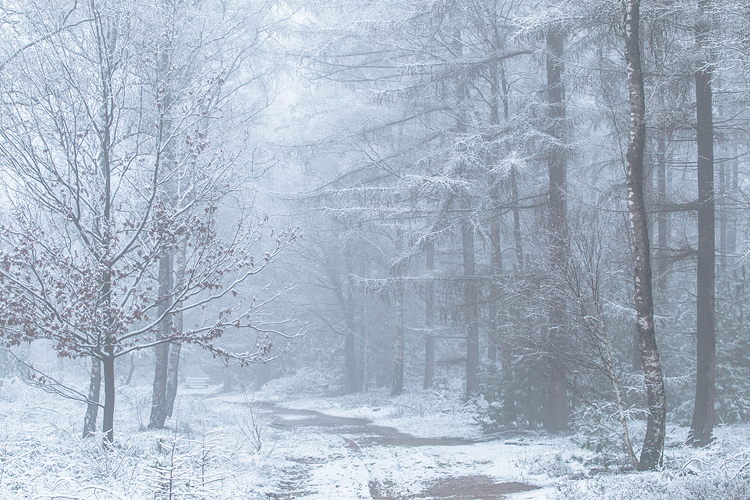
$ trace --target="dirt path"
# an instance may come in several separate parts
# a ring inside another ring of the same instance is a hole
[[[317,499],[335,500],[351,498],[379,500],[424,499],[477,500],[495,500],[510,494],[534,490],[538,487],[518,482],[499,482],[493,477],[483,474],[445,474],[450,468],[448,463],[453,455],[443,447],[461,448],[462,469],[472,469],[471,447],[475,441],[457,438],[423,438],[404,433],[390,427],[374,425],[368,419],[333,416],[311,410],[285,408],[269,403],[263,403],[260,408],[272,419],[272,425],[281,432],[307,439],[317,434],[327,448],[321,455],[311,456],[289,454],[287,460],[290,465],[284,469],[279,493],[268,496],[276,500]],[[414,482],[413,475],[422,479],[418,483]],[[474,464],[487,464],[475,458]],[[410,469],[412,474],[399,474]]]

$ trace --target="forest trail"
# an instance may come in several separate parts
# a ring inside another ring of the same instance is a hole
[[[333,416],[313,410],[287,408],[263,402],[258,408],[267,415],[273,427],[299,446],[286,450],[286,465],[283,469],[278,491],[268,496],[276,500],[311,499],[342,500],[354,499],[395,500],[408,499],[493,500],[503,498],[507,495],[536,490],[534,486],[515,481],[503,481],[479,472],[471,473],[472,468],[478,470],[488,462],[479,455],[472,458],[471,448],[477,442],[459,438],[431,438],[417,437],[386,426],[374,425],[369,419]],[[319,443],[313,454],[303,443],[309,443],[312,438]],[[462,473],[457,474],[451,461],[460,462]]]

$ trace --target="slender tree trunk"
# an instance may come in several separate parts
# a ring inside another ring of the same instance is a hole
[[[432,332],[434,319],[434,289],[432,280],[433,278],[432,274],[434,270],[434,247],[431,243],[426,250],[426,266],[429,274],[425,292],[425,325],[426,329],[425,342],[425,366],[424,381],[423,385],[424,389],[428,389],[433,386],[435,357],[434,356],[434,346],[435,340]]]
[[[111,446],[114,441],[113,423],[114,419],[115,395],[115,380],[113,346],[109,344],[105,346],[105,354],[102,360],[103,371],[105,391],[105,399],[103,411],[103,424],[104,442],[107,447]]]
[[[492,220],[490,226],[490,243],[491,247],[490,264],[491,273],[490,298],[488,310],[489,314],[488,343],[488,358],[490,362],[496,362],[499,342],[499,301],[501,290],[499,281],[502,274],[502,256],[500,236],[500,225],[502,214],[499,208],[500,182],[495,176],[491,176],[490,195],[493,207]],[[502,87],[502,98],[506,122],[508,118],[507,89],[504,70],[501,61],[499,65],[490,65],[490,125],[494,127],[499,125],[499,107],[498,98]],[[493,154],[489,159],[488,171],[492,170],[495,159]],[[495,140],[494,131],[493,136],[489,137],[489,141]],[[497,46],[501,45],[500,41],[496,40]]]
[[[488,357],[489,361],[493,363],[497,361],[497,353],[499,345],[499,331],[500,327],[499,320],[499,309],[498,304],[501,291],[500,281],[502,274],[502,253],[500,245],[500,230],[499,211],[495,210],[493,214],[494,219],[491,224],[490,233],[491,257],[490,255],[492,273],[491,278],[491,298],[489,304],[489,328]]]
[[[401,280],[402,274],[399,270],[396,274],[397,280],[396,288],[394,295],[397,318],[396,319],[396,327],[394,343],[393,376],[391,391],[391,395],[395,396],[403,394],[404,380],[405,340],[404,321],[404,282]],[[396,250],[399,256],[401,255],[403,242],[402,241],[403,236],[401,230],[397,228],[396,233]]]
[[[362,330],[363,328],[362,336],[363,340],[362,345],[362,390],[366,393],[368,390],[368,371],[369,367],[368,362],[368,346],[369,338],[368,315],[368,305],[367,294],[363,294],[362,303],[362,311],[363,309],[362,318]],[[368,276],[366,272],[364,276]]]
[[[520,274],[523,272],[524,262],[523,247],[521,231],[520,214],[520,208],[519,195],[517,183],[517,171],[515,167],[512,167],[510,173],[512,202],[513,222],[513,229],[516,257],[516,272]]]
[[[169,342],[162,342],[155,347],[155,367],[152,400],[152,405],[148,429],[160,429],[164,427],[167,412],[166,389],[169,349]],[[161,301],[158,308],[158,314],[163,316],[170,306],[172,263],[172,255],[166,251],[161,257],[159,263],[159,294]],[[171,333],[171,323],[169,315],[165,315],[160,324],[157,340],[167,338]]]
[[[404,352],[405,348],[404,325],[404,297],[403,282],[398,282],[395,294],[395,303],[397,315],[397,322],[395,340],[395,348],[393,366],[393,379],[391,391],[391,395],[395,396],[403,394],[404,380]]]
[[[163,171],[168,175],[176,171],[176,152],[172,119],[175,100],[173,85],[174,74],[172,36],[168,33],[174,26],[174,6],[164,0],[162,3],[169,25],[165,27],[166,31],[160,35],[157,69],[157,107],[159,119],[159,137],[156,145]],[[155,346],[155,370],[150,421],[148,427],[160,429],[164,427],[168,411],[167,383],[169,367],[170,342],[166,342]],[[174,251],[164,251],[160,257],[159,266],[159,295],[161,301],[157,309],[159,316],[163,315],[172,305]],[[172,323],[170,315],[166,315],[160,323],[157,339],[166,339],[172,335]],[[165,186],[170,204],[175,208],[177,197],[176,181],[172,177]],[[176,359],[175,371],[180,359]]]
[[[89,388],[87,410],[84,419],[82,437],[86,438],[95,434],[96,430],[96,424],[99,406],[102,372],[101,359],[91,356],[90,388]]]
[[[657,198],[658,202],[657,211],[657,233],[658,237],[657,262],[657,289],[659,296],[663,298],[666,295],[668,282],[666,253],[668,245],[668,234],[667,221],[668,213],[666,209],[666,141],[661,132],[658,141],[657,187]]]
[[[178,342],[171,342],[168,355],[166,393],[166,416],[172,418],[178,388],[179,376],[179,366],[181,351],[181,344]],[[179,288],[183,281],[183,276],[185,269],[185,259],[186,241],[182,240],[179,244],[175,256],[174,264],[175,270],[175,280]],[[175,333],[179,335],[183,332],[184,322],[183,314],[180,310],[182,307],[182,302],[178,302],[175,308],[173,329]]]
[[[463,207],[467,214],[462,223],[462,249],[465,284],[464,285],[464,301],[467,347],[466,362],[466,399],[468,400],[479,392],[479,348],[478,313],[478,293],[475,281],[476,274],[475,253],[474,230],[468,215],[472,209],[471,200],[467,194],[463,201]]]
[[[627,0],[625,20],[625,59],[627,70],[630,107],[630,132],[626,158],[627,198],[631,224],[634,261],[636,325],[637,325],[649,414],[644,441],[639,462],[639,470],[655,469],[662,465],[666,420],[666,396],[655,336],[653,310],[652,282],[647,220],[643,192],[643,167],[646,132],[645,109],[645,94],[641,61],[639,27],[640,19],[639,10],[640,0]]]
[[[471,221],[472,207],[471,193],[466,192],[461,195],[461,209],[464,215],[461,224],[462,250],[464,282],[464,317],[466,341],[466,389],[465,398],[468,400],[479,392],[479,343],[478,312],[478,292],[475,281],[476,274],[475,253],[474,228]],[[459,79],[456,83],[456,103],[457,109],[456,132],[459,136],[466,133],[466,114],[464,106],[466,88],[463,81]],[[463,49],[461,28],[457,28],[454,35],[453,48],[454,53],[457,57],[461,57]],[[456,12],[456,23],[463,23],[460,13]]]
[[[130,364],[127,378],[126,379],[125,385],[129,385],[131,384],[133,375],[135,371],[136,366],[135,361],[135,357],[134,353],[132,353],[128,356],[129,358]]]
[[[347,389],[348,393],[356,393],[359,389],[357,379],[357,377],[355,343],[355,336],[353,330],[348,328],[348,329],[345,339],[345,345],[344,349],[345,353],[345,362],[347,377]]]
[[[715,358],[716,344],[714,311],[715,291],[715,221],[714,190],[712,85],[713,69],[707,62],[702,62],[695,73],[697,114],[698,192],[699,201],[698,209],[697,332],[697,370],[696,391],[694,412],[687,442],[696,446],[705,446],[711,442],[714,423],[715,377]],[[696,25],[696,40],[699,48],[703,48],[709,29],[705,11],[709,6],[709,0],[698,0],[701,16]]]
[[[181,344],[178,342],[171,342],[169,346],[167,369],[167,376],[165,389],[166,409],[166,418],[172,418],[178,388],[179,376],[179,366],[181,351]],[[179,324],[181,330],[182,324],[182,318],[175,317],[175,325]]]
[[[547,381],[549,396],[546,400],[544,423],[546,430],[557,432],[567,429],[570,410],[569,398],[565,382],[566,370],[558,354],[564,350],[567,342],[566,305],[561,283],[553,283],[549,314],[549,343],[552,352],[548,354]],[[549,191],[549,200],[550,264],[553,270],[561,269],[565,264],[569,250],[567,221],[566,176],[567,163],[565,150],[559,147],[552,150],[548,157]],[[564,35],[555,29],[549,29],[546,34],[547,54],[547,86],[550,126],[550,134],[560,143],[565,143],[565,96],[562,75],[564,68],[562,60],[564,49]]]
[[[727,239],[727,253],[732,256],[731,265],[735,262],[734,257],[737,250],[737,214],[733,206],[728,208],[727,213],[727,217],[729,224]],[[739,170],[738,151],[736,143],[733,147],[733,158],[731,164],[731,173],[727,176],[732,178],[728,180],[729,184],[728,191],[730,194],[730,199],[734,200],[737,194],[738,184],[738,174]]]
[[[347,245],[345,250],[346,256],[347,278],[346,285],[347,293],[344,305],[345,309],[345,318],[347,330],[344,349],[345,357],[345,365],[347,380],[347,388],[349,393],[354,393],[359,390],[359,386],[357,376],[355,334],[355,313],[356,309],[355,286],[353,282],[353,273],[354,273],[351,248]]]

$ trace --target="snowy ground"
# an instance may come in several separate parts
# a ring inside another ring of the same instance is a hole
[[[325,397],[325,391],[305,391],[305,397],[287,392],[277,382],[257,394],[217,394],[215,389],[182,391],[176,416],[166,431],[145,431],[149,408],[148,387],[123,387],[118,394],[116,417],[116,450],[104,451],[96,439],[80,440],[82,404],[61,399],[8,377],[0,391],[0,499],[147,499],[170,498],[347,500],[352,499],[451,499],[455,500],[593,498],[599,499],[670,498],[749,499],[750,491],[750,429],[746,427],[718,428],[718,441],[705,451],[682,447],[685,429],[671,429],[664,471],[645,474],[615,474],[592,466],[584,460],[591,457],[569,438],[537,435],[482,437],[473,423],[472,412],[457,400],[436,392],[422,391],[391,399],[383,391],[343,397]]]

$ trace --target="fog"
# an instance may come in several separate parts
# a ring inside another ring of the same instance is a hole
[[[747,498],[750,453],[750,333],[745,321],[748,194],[749,3],[745,0],[643,1],[374,0],[361,2],[165,0],[0,0],[0,345],[0,414],[6,427],[0,448],[0,498],[494,499],[499,498]]]

